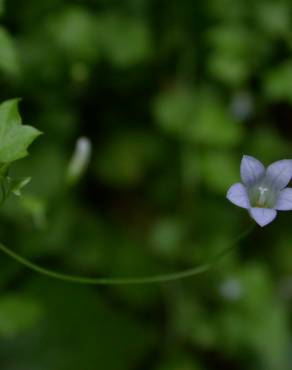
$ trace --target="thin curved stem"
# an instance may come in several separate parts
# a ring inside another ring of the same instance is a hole
[[[75,275],[70,275],[57,272],[40,266],[21,256],[4,245],[0,243],[0,250],[8,256],[30,269],[38,273],[54,279],[75,283],[91,285],[111,285],[134,284],[142,284],[159,283],[172,281],[190,277],[201,274],[211,269],[216,263],[230,252],[234,248],[240,240],[249,235],[254,227],[254,224],[235,239],[230,245],[215,256],[211,261],[196,267],[167,274],[162,274],[151,276],[128,278],[93,278]]]

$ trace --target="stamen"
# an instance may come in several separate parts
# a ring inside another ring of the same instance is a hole
[[[265,193],[270,189],[263,187],[259,186],[258,188],[260,192],[260,196],[258,202],[259,205],[264,205],[266,201],[266,197]]]

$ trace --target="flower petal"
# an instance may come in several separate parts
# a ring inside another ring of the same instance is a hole
[[[240,207],[245,208],[250,208],[250,205],[248,196],[246,188],[241,183],[237,183],[233,185],[232,185],[228,191],[227,194],[227,199],[234,204]]]
[[[270,185],[274,187],[275,189],[280,190],[287,186],[287,185],[291,179],[292,175],[292,160],[290,160],[284,159],[286,160],[281,160],[273,163],[267,168],[266,175],[266,179]]]
[[[275,209],[284,211],[287,210],[292,210],[292,188],[286,188],[282,190],[281,190],[278,196],[277,203],[276,201]]]
[[[251,217],[262,227],[265,226],[270,223],[274,220],[277,214],[277,211],[273,209],[265,208],[260,208],[254,207],[256,208],[251,208],[249,212],[250,212]]]
[[[247,155],[244,155],[241,162],[241,166],[240,170],[242,182],[247,186],[249,187],[256,183],[259,180],[265,175],[265,168],[262,163],[255,158]]]

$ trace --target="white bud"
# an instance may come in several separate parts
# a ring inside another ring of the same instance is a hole
[[[69,164],[67,172],[67,178],[69,183],[76,183],[85,171],[89,163],[91,155],[91,150],[92,148],[91,143],[89,139],[85,137],[81,137],[77,140],[76,144],[75,149]]]

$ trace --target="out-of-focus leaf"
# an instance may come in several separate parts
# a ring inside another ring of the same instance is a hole
[[[269,99],[278,100],[282,100],[292,102],[292,63],[288,61],[281,65],[272,69],[266,76],[264,83],[264,89],[266,94]]]
[[[25,211],[29,213],[31,216],[37,228],[44,228],[46,224],[46,212],[47,208],[45,202],[41,199],[35,196],[29,195],[27,195],[21,198],[21,204]]]
[[[265,368],[269,370],[277,369],[286,370],[289,362],[289,335],[287,323],[287,312],[277,297],[272,291],[273,287],[271,280],[264,268],[259,265],[250,265],[241,271],[239,280],[242,285],[242,294],[240,299],[226,308],[218,322],[222,324],[224,328],[224,337],[221,337],[223,347],[228,346],[234,349],[244,346],[256,354],[258,363]]]
[[[247,9],[244,2],[241,0],[209,0],[207,4],[208,6],[208,12],[215,17],[218,18],[223,21],[227,21],[228,20],[238,22],[243,18],[245,17],[247,13]]]
[[[19,58],[16,47],[14,41],[8,32],[2,27],[0,27],[0,70],[9,75],[10,75],[14,76],[18,74],[20,69]],[[1,2],[0,4],[0,16],[1,14]]]
[[[248,71],[249,67],[243,59],[232,56],[227,53],[223,53],[215,52],[211,57],[209,63],[210,73],[217,77],[217,78],[233,85],[241,84],[243,82],[248,78]]]
[[[232,24],[230,25],[219,26],[208,31],[208,37],[211,49],[211,50],[208,60],[208,68],[210,73],[219,80],[231,85],[239,85],[245,82],[251,74],[252,71],[258,61],[261,60],[262,56],[265,51],[265,44],[257,35],[246,28],[239,25]],[[257,58],[254,57],[256,53]]]
[[[219,151],[211,151],[205,153],[202,157],[202,174],[203,180],[206,184],[208,188],[215,192],[219,193],[224,194],[230,185],[240,180],[238,165],[238,160],[232,156],[229,152]],[[220,174],[224,173],[224,176],[220,175]]]
[[[153,325],[147,325],[120,308],[112,306],[105,300],[91,289],[85,287],[65,285],[41,280],[40,283],[35,283],[33,288],[28,288],[45,309],[45,320],[41,320],[38,326],[28,334],[25,333],[20,337],[21,341],[18,347],[18,355],[15,357],[15,342],[7,341],[0,349],[0,356],[7,356],[6,369],[41,369],[45,363],[49,369],[74,370],[89,369],[96,364],[100,367],[110,370],[128,370],[132,364],[142,362],[145,356],[154,349],[157,342],[157,337]]]
[[[150,243],[154,251],[159,255],[166,257],[170,259],[176,259],[179,255],[184,249],[183,244],[186,234],[187,229],[182,220],[178,218],[174,217],[167,217],[158,220],[153,226],[153,228],[150,232]]]
[[[201,370],[203,369],[190,355],[186,354],[181,351],[177,351],[179,352],[169,354],[169,356],[161,362],[161,364],[154,370]]]
[[[0,336],[5,337],[13,337],[26,330],[30,329],[37,324],[37,323],[42,316],[42,309],[40,305],[36,300],[23,296],[16,294],[12,295],[2,296],[0,300]]]
[[[48,22],[48,27],[55,40],[63,52],[68,53],[68,57],[71,59],[75,59],[79,61],[93,61],[98,57],[100,49],[99,46],[99,39],[97,29],[97,19],[86,9],[82,7],[73,6],[65,8],[62,12],[53,15],[52,17]]]
[[[186,138],[198,143],[219,147],[220,146],[225,147],[234,145],[238,143],[242,137],[243,133],[243,126],[232,117],[227,108],[214,93],[204,91],[198,96],[195,115],[192,118],[189,129],[186,134]]]
[[[274,2],[270,1],[264,2],[257,2],[255,14],[256,20],[265,32],[274,38],[281,36],[288,36],[291,30],[290,25],[290,12],[291,10],[289,1],[280,1]]]
[[[5,10],[5,0],[0,0],[0,16],[2,16]]]
[[[110,14],[99,19],[99,31],[102,42],[103,49],[110,61],[110,62],[119,67],[129,67],[148,60],[151,56],[152,52],[152,46],[150,32],[147,24],[141,19],[137,19]]]
[[[195,95],[192,91],[184,89],[177,89],[163,94],[157,97],[154,106],[154,112],[157,123],[162,129],[178,138],[182,138],[189,142],[219,146],[227,146],[236,144],[240,139],[243,132],[243,128],[237,121],[233,119],[231,115],[223,104],[213,92],[204,89]]]
[[[194,93],[190,90],[183,88],[176,88],[164,92],[157,96],[154,102],[153,107],[153,112],[156,119],[157,124],[164,130],[169,133],[180,137],[184,135],[188,128],[190,123],[195,114],[195,107],[196,101]]]
[[[267,164],[272,162],[280,158],[285,158],[290,156],[290,146],[289,141],[284,138],[285,137],[280,136],[278,132],[270,125],[270,127],[264,123],[260,125],[255,129],[251,138],[249,138],[247,148],[247,152],[258,158],[260,158]]]
[[[149,166],[156,161],[160,154],[161,148],[156,138],[143,132],[125,132],[116,135],[108,140],[102,151],[98,156],[96,162],[96,166],[97,172],[104,182],[116,186],[135,186],[143,179]]]

